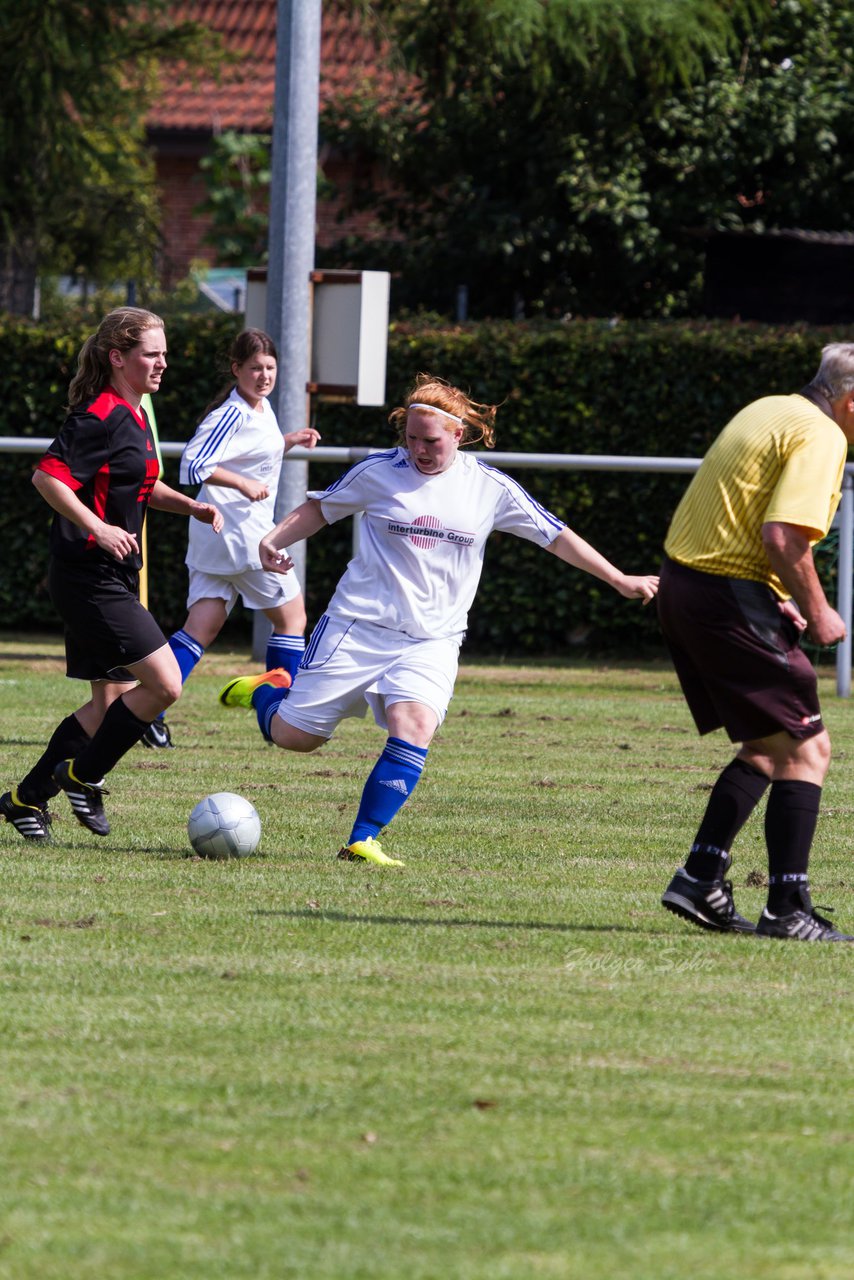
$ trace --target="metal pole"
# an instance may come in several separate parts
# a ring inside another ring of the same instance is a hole
[[[852,652],[852,575],[854,571],[854,479],[847,469],[843,477],[840,510],[837,598],[837,610],[845,623],[846,637],[837,647],[836,664],[837,694],[841,697],[849,697],[851,692]]]
[[[271,181],[266,326],[280,353],[277,386],[269,399],[283,433],[304,428],[309,422],[310,402],[306,388],[310,375],[310,340],[311,318],[310,274],[314,265],[321,17],[321,0],[278,0],[276,66]],[[308,482],[308,462],[284,460],[275,507],[276,522],[304,500]],[[270,624],[257,612],[253,639],[253,658],[263,659]],[[289,548],[302,589],[305,585],[305,543]]]

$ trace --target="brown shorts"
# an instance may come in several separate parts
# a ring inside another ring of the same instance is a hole
[[[806,739],[823,731],[815,670],[800,646],[800,634],[790,619],[780,612],[777,596],[763,583],[705,574],[666,559],[662,567],[657,606],[659,618],[685,698],[701,735],[723,726],[733,743],[750,741],[784,731],[797,739]]]

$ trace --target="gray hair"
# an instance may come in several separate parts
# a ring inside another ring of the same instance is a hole
[[[809,385],[834,401],[854,390],[854,343],[830,343],[823,348],[820,366]]]

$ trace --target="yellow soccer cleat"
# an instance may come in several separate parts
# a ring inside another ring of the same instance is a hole
[[[379,842],[370,836],[363,840],[356,841],[350,845],[342,848],[336,856],[341,860],[368,862],[384,866],[405,866],[404,862],[388,857],[383,851]]]
[[[245,676],[233,678],[223,687],[218,696],[219,701],[223,706],[252,708],[252,695],[259,686],[267,684],[275,688],[288,689],[292,683],[290,675],[282,668],[277,668],[256,676]]]

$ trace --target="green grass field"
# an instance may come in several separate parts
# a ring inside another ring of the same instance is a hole
[[[101,841],[78,825],[59,796],[52,845],[34,848],[0,823],[2,998],[0,1005],[0,1276],[5,1280],[285,1280],[526,1280],[537,1277],[583,1280],[849,1280],[854,1273],[854,1133],[851,1115],[851,948],[703,934],[662,911],[657,900],[693,836],[712,780],[731,753],[724,737],[697,738],[667,666],[466,666],[421,784],[384,843],[407,867],[387,870],[337,862],[364,779],[385,739],[369,721],[349,722],[320,754],[294,758],[262,743],[251,714],[218,707],[216,690],[248,657],[214,649],[171,713],[175,752],[131,751],[110,778],[112,835]],[[60,645],[5,636],[0,643],[0,790],[16,782],[84,688],[63,678]],[[811,868],[815,901],[836,906],[839,925],[854,930],[851,855],[854,707],[835,697],[831,668],[822,678],[825,715],[836,747]],[[264,822],[260,853],[244,861],[208,862],[188,856],[186,815],[204,793],[232,789],[252,799]],[[739,909],[758,915],[765,867],[761,813],[741,833],[733,875]]]

